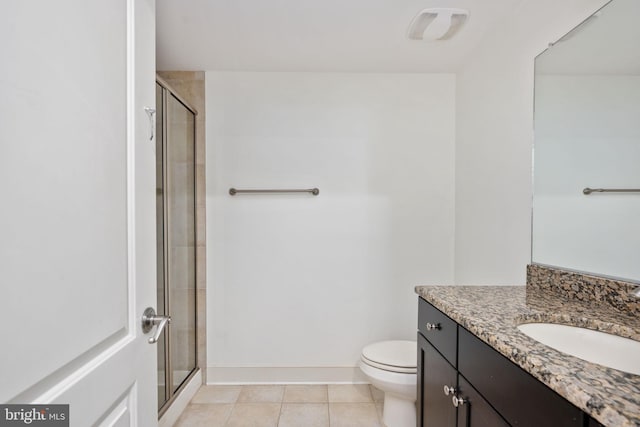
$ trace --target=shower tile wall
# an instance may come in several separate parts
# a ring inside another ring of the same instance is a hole
[[[197,363],[202,369],[203,382],[206,383],[206,271],[205,207],[206,205],[205,174],[205,85],[204,72],[180,71],[162,71],[157,74],[170,84],[173,89],[196,109],[198,113],[196,117],[196,160],[196,285],[196,308],[197,322],[196,329],[197,351]],[[176,345],[182,345],[179,341]]]

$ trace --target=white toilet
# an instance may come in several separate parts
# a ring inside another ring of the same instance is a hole
[[[417,345],[415,341],[384,341],[371,344],[363,348],[360,363],[360,368],[372,385],[384,392],[384,398],[383,421],[387,427],[416,427],[416,388],[417,376],[416,372],[417,358]]]

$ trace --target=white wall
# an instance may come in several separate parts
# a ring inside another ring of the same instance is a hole
[[[417,307],[413,286],[422,283],[453,283],[453,277],[455,80],[454,75],[208,72],[206,76],[207,128],[208,364],[212,382],[224,377],[224,367],[355,367],[362,347],[372,341],[394,338],[414,339]],[[319,186],[320,196],[300,195],[228,195],[228,188],[274,188]]]
[[[552,0],[529,0],[522,3],[518,11],[485,36],[456,78],[456,196],[455,279],[457,283],[523,284],[525,280],[525,265],[530,261],[531,155],[533,128],[533,73],[534,57],[545,49],[548,43],[556,40],[607,1],[601,0],[567,0],[560,2]]]

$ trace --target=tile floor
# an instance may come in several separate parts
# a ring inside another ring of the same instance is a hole
[[[245,386],[204,386],[199,390],[177,422],[175,427],[197,427],[201,426],[214,427],[385,427],[381,419],[382,413],[383,393],[370,385],[247,385]]]

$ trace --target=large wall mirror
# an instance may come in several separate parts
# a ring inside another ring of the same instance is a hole
[[[535,62],[535,121],[532,262],[582,272],[640,282],[640,23],[640,0],[613,0],[538,56]],[[590,192],[584,189],[606,190]]]

